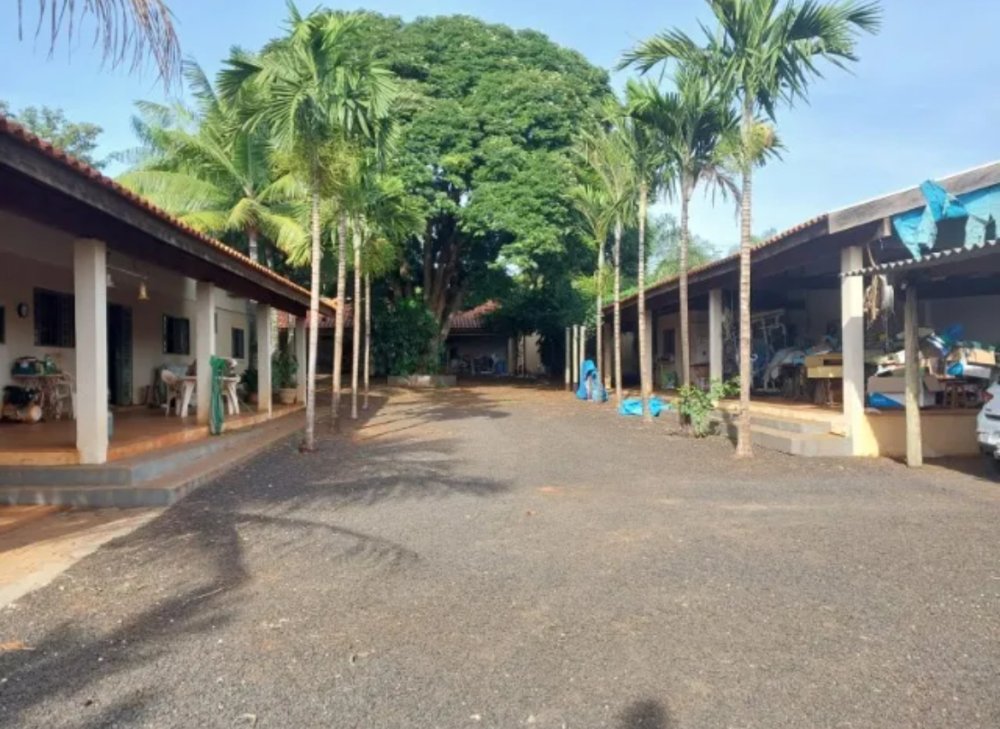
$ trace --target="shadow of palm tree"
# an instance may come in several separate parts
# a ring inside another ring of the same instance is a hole
[[[133,721],[156,696],[152,686],[139,687],[104,708],[90,696],[107,694],[108,679],[154,663],[175,649],[175,643],[208,633],[239,618],[253,589],[254,575],[245,554],[246,544],[266,543],[271,563],[307,544],[324,557],[323,569],[334,570],[347,561],[375,571],[406,569],[420,561],[419,554],[396,541],[336,524],[338,509],[347,505],[368,506],[391,499],[442,498],[454,493],[487,497],[505,492],[509,485],[498,480],[470,479],[456,472],[453,443],[446,440],[353,444],[337,438],[326,439],[316,453],[300,457],[291,438],[199,490],[135,533],[114,541],[86,559],[58,582],[23,599],[17,612],[0,613],[0,636],[14,636],[24,632],[23,616],[32,615],[42,624],[66,613],[68,594],[61,592],[61,581],[73,585],[76,599],[92,601],[93,619],[60,622],[31,640],[33,650],[0,653],[0,725],[23,726],[31,709],[54,701],[79,705],[80,726],[94,727]],[[105,609],[121,616],[110,630],[100,616]],[[142,591],[126,589],[130,579],[149,582]],[[120,604],[109,604],[119,584],[124,584]]]

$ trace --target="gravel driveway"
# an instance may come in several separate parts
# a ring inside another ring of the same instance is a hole
[[[646,426],[557,392],[511,387],[480,387],[445,393],[381,393],[365,423],[322,439],[318,453],[302,456],[286,443],[200,490],[147,526],[98,550],[50,585],[0,612],[0,727],[437,727],[673,729],[680,728],[1000,727],[1000,486],[988,477],[933,467],[916,474],[889,462],[810,461],[762,453],[752,463],[734,462],[728,442],[674,437],[663,423]]]

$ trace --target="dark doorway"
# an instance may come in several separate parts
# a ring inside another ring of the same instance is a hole
[[[107,340],[108,350],[108,381],[109,403],[118,406],[131,405],[133,401],[133,385],[132,328],[132,310],[128,307],[116,304],[108,304]]]

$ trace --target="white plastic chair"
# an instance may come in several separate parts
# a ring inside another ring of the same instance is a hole
[[[166,388],[166,396],[164,405],[165,415],[169,416],[171,402],[176,403],[177,414],[181,416],[181,412],[183,393],[183,382],[181,378],[173,372],[166,368],[162,368],[160,376],[162,381]]]
[[[68,400],[69,406],[69,412],[72,419],[76,420],[76,387],[74,377],[68,373],[61,373],[55,380],[52,388],[51,395],[55,412],[55,420],[61,419],[64,411],[64,405]]]

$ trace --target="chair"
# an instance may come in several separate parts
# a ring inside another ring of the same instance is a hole
[[[64,406],[68,401],[69,407],[69,413],[72,419],[76,420],[76,390],[75,379],[71,374],[63,372],[53,379],[50,395],[55,414],[55,420],[61,419],[64,411]]]
[[[177,414],[181,416],[181,412],[183,393],[183,379],[167,368],[163,368],[160,373],[161,380],[165,387],[166,391],[163,406],[165,410],[165,415],[169,416],[170,412],[171,402],[176,403]]]

